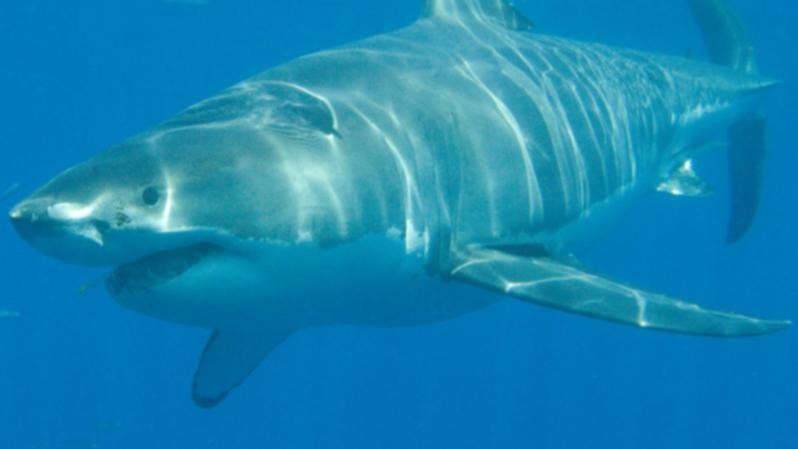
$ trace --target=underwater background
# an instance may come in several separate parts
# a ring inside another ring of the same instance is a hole
[[[120,308],[101,287],[89,288],[104,272],[66,265],[40,255],[18,238],[6,220],[0,227],[0,449],[311,448],[798,448],[798,332],[795,328],[766,337],[724,340],[649,332],[511,301],[438,325],[389,329],[340,327],[303,330],[283,344],[223,404],[209,411],[195,407],[190,396],[191,377],[207,335],[206,331],[159,322]],[[65,168],[155,124],[238,81],[293,57],[401,27],[416,20],[422,1],[379,2],[360,0],[294,1],[218,0],[44,1],[0,1],[0,202],[4,209]],[[720,309],[766,317],[798,320],[798,287],[795,264],[798,253],[798,154],[794,141],[798,103],[797,4],[786,0],[735,0],[757,45],[761,73],[784,82],[766,98],[770,148],[761,209],[751,233],[738,245],[725,245],[728,186],[724,151],[707,153],[696,166],[717,190],[711,198],[683,199],[654,194],[637,204],[607,235],[578,255],[587,266],[632,284]],[[516,5],[535,21],[539,32],[698,58],[706,53],[684,0],[517,0]]]

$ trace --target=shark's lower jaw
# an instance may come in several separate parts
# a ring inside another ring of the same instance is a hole
[[[192,245],[158,252],[149,255],[135,261],[118,266],[106,279],[106,286],[110,294],[115,297],[126,294],[135,294],[149,291],[176,278],[211,255],[224,251],[221,246],[205,242]]]

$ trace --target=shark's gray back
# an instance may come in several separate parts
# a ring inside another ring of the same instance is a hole
[[[378,232],[405,236],[408,250],[431,250],[442,237],[460,243],[489,243],[534,241],[538,232],[557,229],[618,194],[654,183],[663,170],[678,162],[680,150],[703,143],[699,123],[719,117],[744,93],[764,86],[763,81],[707,64],[517,31],[490,23],[451,21],[428,17],[409,27],[339,48],[310,55],[258,75],[191,109],[162,127],[162,132],[209,122],[235,124],[230,129],[256,142],[262,128],[271,130],[263,146],[251,142],[233,156],[237,159],[269,159],[269,163],[249,165],[278,167],[285,186],[279,208],[268,208],[270,192],[259,190],[257,172],[236,181],[251,179],[253,195],[263,195],[270,220],[246,221],[248,235],[278,235],[287,241],[339,242]],[[282,138],[307,142],[304,150],[280,151]]]

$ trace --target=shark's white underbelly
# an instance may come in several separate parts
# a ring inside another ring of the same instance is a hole
[[[458,283],[450,283],[441,278],[427,274],[421,254],[407,254],[402,240],[392,236],[370,236],[351,243],[328,248],[313,246],[274,247],[245,256],[228,252],[213,254],[175,278],[148,289],[114,295],[115,299],[126,307],[162,320],[214,329],[253,330],[283,326],[288,323],[295,328],[318,325],[348,324],[374,326],[400,326],[421,324],[446,320],[480,309],[500,300],[501,296]]]

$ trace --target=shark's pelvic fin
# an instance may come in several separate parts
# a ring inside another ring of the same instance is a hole
[[[705,196],[711,194],[713,190],[706,182],[696,174],[693,165],[693,161],[688,159],[674,170],[667,179],[663,180],[657,188],[658,191],[671,194],[675,196],[698,197]]]
[[[589,316],[647,328],[689,334],[730,337],[768,334],[789,326],[790,322],[764,320],[731,313],[727,313],[704,309],[699,306],[624,285],[548,258],[527,258],[490,249],[479,248],[458,255],[455,265],[450,271],[451,277],[485,288],[507,294],[527,302],[556,308]]]
[[[530,30],[534,27],[534,23],[520,12],[512,3],[506,0],[426,0],[423,17],[433,17],[464,22],[475,21],[487,21],[512,30],[521,31]]]
[[[232,389],[239,385],[260,363],[274,348],[285,340],[291,332],[268,332],[258,333],[236,332],[215,330],[209,339],[203,352],[193,380],[193,400],[199,406],[205,408],[213,407],[222,401]]]

